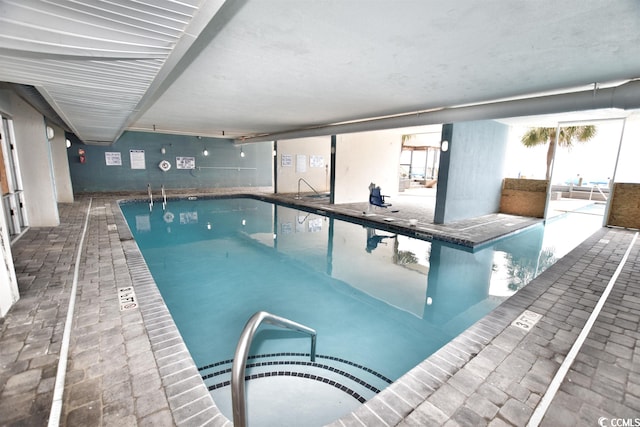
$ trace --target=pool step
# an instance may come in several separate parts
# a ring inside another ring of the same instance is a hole
[[[252,356],[247,360],[246,376],[247,380],[271,377],[292,377],[325,383],[342,391],[360,402],[364,402],[374,396],[389,385],[392,381],[383,375],[365,367],[340,358],[326,355],[316,355],[316,362],[311,362],[309,353],[278,353]],[[232,360],[225,360],[207,365],[199,368],[202,377],[210,391],[230,386]]]

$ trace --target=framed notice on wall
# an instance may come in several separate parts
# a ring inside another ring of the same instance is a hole
[[[324,167],[324,157],[319,155],[311,155],[310,158],[310,167]]]
[[[296,172],[301,173],[306,172],[306,162],[307,156],[303,154],[298,154],[296,157]]]
[[[105,152],[105,161],[107,166],[121,166],[122,164],[121,153],[119,152]]]
[[[195,157],[176,157],[176,169],[195,169]]]
[[[145,151],[143,150],[130,150],[130,157],[131,169],[145,169]]]
[[[292,155],[290,154],[282,154],[281,157],[281,166],[286,167],[291,167],[293,163]]]

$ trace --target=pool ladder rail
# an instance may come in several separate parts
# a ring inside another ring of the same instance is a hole
[[[301,194],[300,187],[301,182],[304,182],[317,196],[321,196],[322,195],[303,178],[299,178],[298,183],[298,189],[296,199],[300,199],[301,197],[300,192]]]
[[[154,206],[153,195],[150,183],[147,185],[147,189],[149,200],[149,207],[150,211],[152,211]],[[166,210],[167,201],[166,196],[164,185],[162,185],[161,188],[161,197],[163,201],[162,205],[163,207],[163,211]]]
[[[235,353],[232,366],[231,383],[233,418],[233,423],[234,427],[247,427],[245,376],[246,364],[250,347],[255,334],[262,323],[267,323],[284,328],[308,334],[311,339],[311,346],[310,357],[312,362],[315,362],[316,350],[316,331],[304,325],[282,317],[274,315],[265,311],[259,311],[250,318],[242,331]]]

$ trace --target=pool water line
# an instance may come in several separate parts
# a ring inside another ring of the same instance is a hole
[[[540,424],[558,390],[594,324],[602,309],[621,272],[638,237],[638,232],[636,232],[632,240],[619,264],[583,328],[547,389],[540,402],[534,411],[526,427],[536,427]]]
[[[51,410],[48,422],[48,427],[55,427],[59,426],[62,407],[68,355],[75,303],[81,258],[92,205],[92,198],[90,198],[82,234],[78,245],[71,291],[61,346],[56,376]]]

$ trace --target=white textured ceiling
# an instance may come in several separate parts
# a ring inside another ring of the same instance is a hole
[[[423,110],[486,102],[508,97],[518,97],[640,77],[640,2],[636,0],[511,1],[369,0],[240,0],[152,0],[70,1],[0,0],[0,81],[34,85],[83,141],[110,143],[126,129],[218,136],[242,137]]]

